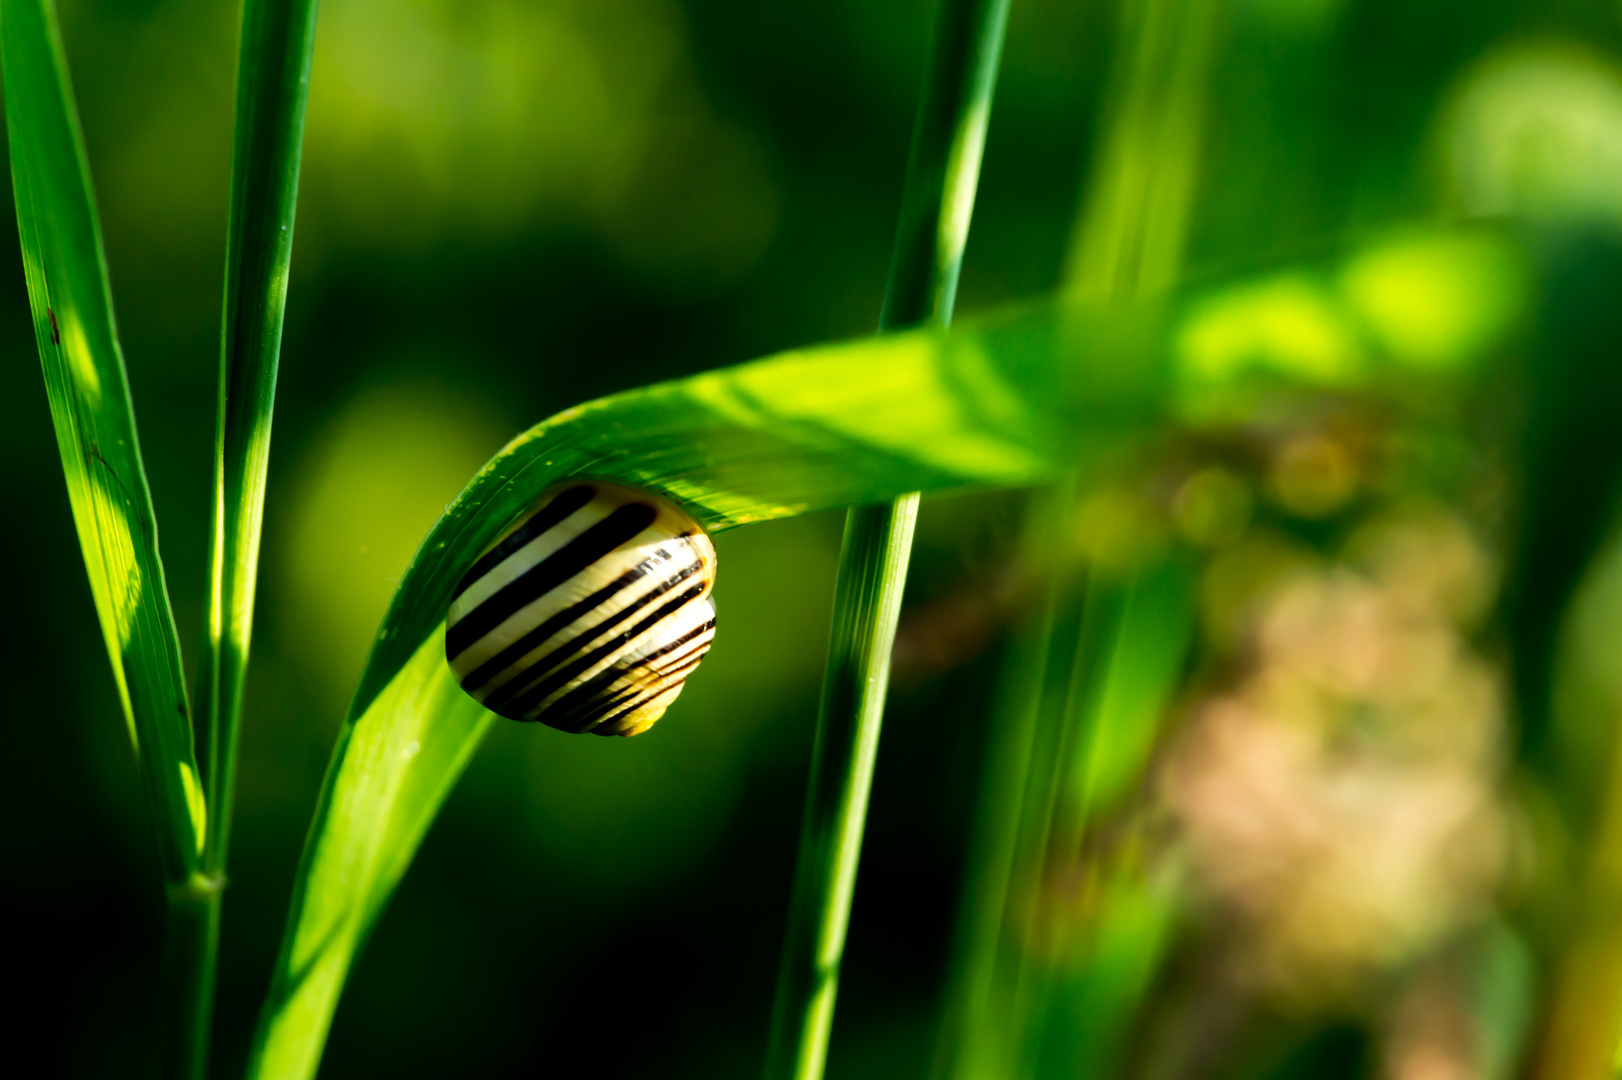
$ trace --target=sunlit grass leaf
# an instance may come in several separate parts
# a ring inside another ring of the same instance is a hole
[[[1210,305],[1195,301],[1105,314],[1050,302],[962,324],[955,331],[924,330],[792,352],[761,361],[619,394],[563,412],[520,436],[483,468],[429,533],[394,597],[334,753],[295,885],[289,921],[255,1044],[248,1075],[289,1080],[313,1075],[349,964],[488,724],[489,716],[456,688],[443,659],[442,626],[451,591],[466,567],[543,489],[565,476],[580,475],[632,484],[674,498],[712,530],[852,504],[887,501],[909,491],[1039,484],[1074,466],[1096,470],[1181,416],[1189,386],[1201,388],[1200,416],[1237,414],[1253,392],[1314,392],[1327,385],[1310,366],[1292,367],[1281,344],[1225,356],[1219,372],[1192,368],[1179,343]],[[1347,348],[1361,383],[1418,378],[1447,387],[1453,375],[1422,370],[1415,376],[1370,345],[1354,307],[1346,308]],[[1327,303],[1343,303],[1326,283]],[[1338,370],[1333,387],[1349,385]]]
[[[198,709],[208,722],[208,794],[216,817],[204,859],[211,874],[223,872],[231,822],[237,736],[250,644],[272,416],[290,261],[316,8],[314,0],[249,0],[244,4],[226,261],[225,300],[218,399],[209,610]]]
[[[137,440],[132,404],[115,327],[99,224],[55,14],[48,0],[7,0],[0,8],[0,63],[20,238],[35,333],[75,522],[123,710],[137,748],[146,795],[156,821],[165,876],[173,884],[183,883],[196,867],[205,832],[205,808],[196,765],[178,641],[157,544],[156,522]]]
[[[443,629],[436,628],[358,720],[344,727],[316,814],[321,832],[306,853],[293,903],[295,919],[290,925],[258,1036],[249,1076],[298,1077],[315,1075],[329,1022],[353,958],[404,871],[438,809],[494,717],[460,689],[444,660]]]

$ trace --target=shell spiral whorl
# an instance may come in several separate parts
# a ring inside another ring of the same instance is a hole
[[[716,551],[704,530],[684,512],[655,496],[618,485],[575,480],[553,486],[474,563],[456,588],[446,619],[446,658],[463,689],[491,710],[509,719],[541,722],[564,731],[627,736],[646,730],[666,711],[709,648],[714,635],[715,611],[710,596],[716,573]]]

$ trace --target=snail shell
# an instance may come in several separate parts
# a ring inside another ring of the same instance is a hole
[[[446,617],[446,657],[461,687],[486,707],[509,719],[541,722],[564,731],[627,736],[646,730],[664,713],[711,645],[716,615],[710,593],[716,574],[716,551],[704,530],[683,511],[655,496],[611,483],[571,481],[552,487],[472,565],[456,589]]]

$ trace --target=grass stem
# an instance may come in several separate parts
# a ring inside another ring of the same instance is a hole
[[[160,985],[164,1006],[161,1057],[161,1076],[193,1078],[207,1076],[222,892],[199,874],[190,887],[171,887],[168,892]]]
[[[896,629],[919,497],[915,493],[890,504],[862,508],[848,514],[836,591],[835,617],[801,835],[792,906],[779,981],[767,1075],[771,1077],[816,1078],[823,1072],[878,743],[890,648]]]
[[[890,661],[919,499],[914,492],[891,504],[853,507],[848,513],[835,594],[835,612],[765,1072],[767,1079],[818,1080],[823,1074],[882,718]],[[890,275],[880,321],[881,330],[931,321],[944,325],[950,321],[975,195],[1010,0],[940,0],[932,30],[929,65],[915,123]]]

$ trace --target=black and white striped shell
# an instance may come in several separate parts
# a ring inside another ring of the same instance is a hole
[[[514,720],[541,722],[564,731],[627,736],[645,731],[665,712],[707,651],[714,636],[715,612],[710,596],[716,572],[716,554],[708,535],[688,515],[658,497],[617,485],[572,480],[552,488],[473,564],[456,589],[446,620],[446,658],[463,689],[494,712]]]

